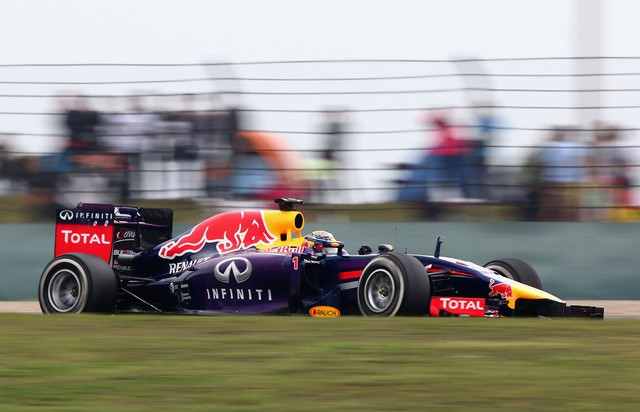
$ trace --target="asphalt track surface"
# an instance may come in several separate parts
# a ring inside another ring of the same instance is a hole
[[[602,306],[605,308],[605,318],[612,319],[640,319],[640,300],[569,300],[569,304],[579,305]],[[2,301],[0,304],[0,313],[14,313],[37,314],[41,313],[38,302],[34,301]]]

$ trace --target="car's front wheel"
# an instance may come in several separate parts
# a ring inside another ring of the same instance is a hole
[[[95,256],[83,254],[69,254],[57,257],[49,263],[43,272],[39,285],[39,302],[43,313],[52,313],[113,312],[117,290],[117,279],[111,267],[103,261]]]
[[[424,266],[415,257],[394,253],[388,253],[375,258],[366,266],[360,279],[358,290],[358,305],[362,315],[367,316],[390,317],[398,314],[407,315],[424,315],[428,314],[430,298],[430,283]]]
[[[542,281],[536,271],[528,264],[522,260],[510,258],[503,259],[499,259],[491,261],[485,264],[484,267],[491,270],[500,275],[514,280],[516,281],[538,289],[543,289]]]

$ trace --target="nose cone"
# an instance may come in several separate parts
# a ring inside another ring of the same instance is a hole
[[[545,299],[555,301],[561,303],[565,303],[564,301],[554,295],[547,292],[510,279],[509,280],[512,291],[512,298],[508,299],[508,307],[511,309],[515,309],[516,300],[521,299],[538,300]]]

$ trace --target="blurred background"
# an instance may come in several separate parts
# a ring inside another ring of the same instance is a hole
[[[639,300],[640,187],[640,44],[637,31],[640,1],[618,0],[67,0],[1,0],[0,5],[0,289],[0,307],[35,307],[41,271],[53,257],[55,208],[86,201],[174,208],[174,235],[216,212],[238,208],[273,207],[272,198],[290,196],[305,199],[305,231],[330,230],[353,253],[362,245],[393,244],[398,252],[433,254],[436,235],[445,238],[442,254],[483,264],[494,259],[516,257],[530,263],[540,275],[546,290],[566,300],[583,299],[625,312],[632,303],[593,302],[597,300]],[[395,319],[391,322],[317,322],[304,319],[217,317],[34,317],[6,314],[0,318],[0,410],[327,410],[407,410],[638,411],[640,345],[637,321],[574,322],[477,322],[458,320]]]
[[[187,217],[220,208],[253,206],[283,195],[305,198],[311,213],[398,220],[504,220],[633,221],[639,219],[638,205],[640,58],[628,53],[636,47],[621,23],[637,7],[629,2],[589,0],[509,3],[500,1],[409,2],[399,5],[358,2],[301,6],[287,1],[262,5],[243,1],[221,7],[202,2],[188,8],[153,4],[152,12],[142,4],[43,3],[41,15],[10,1],[2,18],[4,39],[16,38],[20,45],[0,55],[0,205],[2,222],[50,219],[56,206],[87,202],[168,204]],[[87,18],[94,13],[102,15],[100,23]],[[25,28],[26,20],[40,29]]]
[[[177,232],[207,215],[234,208],[271,207],[274,197],[289,196],[304,198],[308,229],[328,229],[353,249],[362,243],[393,243],[400,249],[431,254],[435,235],[447,236],[446,254],[480,262],[502,256],[516,256],[531,262],[539,271],[548,290],[567,297],[639,298],[634,246],[640,239],[635,223],[640,219],[640,48],[632,31],[640,4],[618,0],[600,0],[343,2],[249,1],[189,3],[115,0],[110,2],[42,1],[36,9],[16,0],[3,2],[0,15],[0,33],[7,46],[0,55],[0,239],[0,258],[25,277],[0,276],[0,299],[33,297],[39,271],[51,256],[54,209],[84,201],[174,208]]]

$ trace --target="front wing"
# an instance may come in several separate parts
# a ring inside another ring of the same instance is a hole
[[[472,297],[432,296],[430,304],[430,316],[434,317],[455,316],[484,317],[500,317],[504,316],[527,317],[579,317],[599,319],[604,318],[604,308],[600,307],[576,305],[568,305],[564,302],[547,299],[516,299],[514,309],[509,308],[504,300],[488,298]]]

